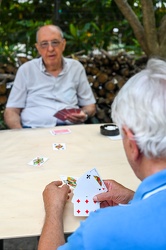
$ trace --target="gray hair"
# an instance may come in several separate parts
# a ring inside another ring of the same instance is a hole
[[[126,125],[130,129],[133,131],[134,137],[139,148],[142,153],[147,157],[166,158],[166,62],[162,60],[153,58],[148,61],[146,68],[129,79],[116,96],[112,105],[112,118],[114,122],[118,125],[122,134],[122,126]]]
[[[49,24],[51,25],[47,25],[39,27],[36,33],[36,42],[38,42],[38,34],[41,28],[46,27],[44,26],[48,26],[49,28],[49,26],[59,31],[61,37],[64,38],[64,35],[62,30],[59,26],[53,25]]]

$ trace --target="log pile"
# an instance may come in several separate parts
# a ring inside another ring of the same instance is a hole
[[[80,61],[83,65],[86,71],[88,79],[96,99],[97,107],[97,112],[95,118],[96,118],[96,122],[101,123],[108,123],[112,122],[110,115],[111,109],[111,105],[116,95],[121,88],[126,82],[129,78],[138,72],[145,67],[148,58],[144,56],[137,60],[135,60],[133,56],[123,52],[115,56],[109,54],[107,51],[101,50],[101,53],[96,55],[92,54],[88,56],[79,56],[73,57]]]
[[[97,110],[96,116],[94,118],[94,122],[99,123],[107,123],[112,122],[110,117],[110,113],[111,105],[116,95],[120,89],[130,77],[138,72],[143,68],[144,68],[147,61],[147,57],[142,57],[138,60],[135,60],[133,56],[123,52],[116,55],[111,55],[106,51],[102,50],[97,54],[92,53],[86,56],[78,53],[68,56],[69,57],[79,60],[83,65],[87,74],[88,80],[93,91],[95,98],[96,98]],[[4,64],[0,63],[0,112],[2,113],[5,105],[7,101],[8,96],[10,92],[11,86],[14,79],[18,68],[10,64]],[[20,65],[29,60],[26,58],[19,58]]]

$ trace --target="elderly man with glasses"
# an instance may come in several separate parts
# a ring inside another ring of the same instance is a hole
[[[59,125],[84,123],[88,117],[94,116],[96,107],[95,104],[95,99],[88,81],[86,75],[84,68],[79,61],[72,59],[63,57],[63,53],[66,45],[66,40],[64,39],[62,30],[58,26],[50,25],[46,25],[39,28],[36,35],[36,47],[40,56],[39,58],[32,59],[24,64],[19,68],[12,88],[8,100],[4,114],[5,121],[8,127],[14,129],[24,128],[51,127]],[[75,112],[67,114],[66,120],[62,120],[53,116],[59,111],[65,109],[77,109],[80,108],[80,112]]]

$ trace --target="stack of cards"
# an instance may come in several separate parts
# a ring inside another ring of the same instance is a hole
[[[89,216],[89,213],[93,211],[95,211],[100,208],[100,202],[94,202],[93,199],[94,196],[100,193],[107,192],[107,189],[104,183],[100,177],[96,169],[95,168],[87,172],[77,180],[77,184],[73,191],[73,196],[72,201],[74,204],[74,215],[77,216]]]
[[[67,120],[67,115],[75,114],[79,114],[81,111],[81,109],[77,108],[73,108],[71,109],[63,109],[57,112],[54,116],[59,119],[63,121]]]

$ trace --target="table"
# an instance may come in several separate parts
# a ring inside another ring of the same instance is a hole
[[[44,210],[42,196],[42,192],[47,184],[54,180],[60,179],[60,175],[80,176],[90,169],[96,167],[99,173],[103,179],[109,178],[114,179],[126,186],[135,190],[139,183],[139,181],[135,176],[128,163],[123,149],[122,140],[112,140],[106,136],[100,135],[100,128],[101,124],[88,124],[86,125],[79,125],[51,128],[32,129],[10,130],[0,131],[0,161],[0,195],[1,199],[0,214],[0,239],[5,239],[10,238],[36,236],[40,235],[44,218]],[[73,212],[73,204],[69,201],[66,206],[64,214],[64,232],[67,233],[73,232],[79,225],[81,220],[86,219],[81,217],[74,217]],[[36,156],[49,157],[48,161],[40,167],[29,166],[28,163]],[[70,128],[71,134],[59,135],[53,136],[50,132],[51,129],[59,129],[62,128]],[[53,143],[66,143],[66,150],[62,151],[55,151],[51,148]]]

